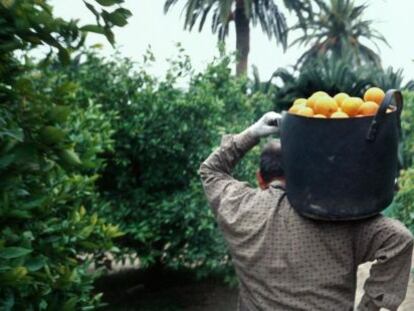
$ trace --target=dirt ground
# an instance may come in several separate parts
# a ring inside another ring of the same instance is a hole
[[[213,279],[205,280],[201,282],[196,281],[193,276],[181,272],[177,273],[146,273],[144,276],[140,270],[129,267],[119,269],[114,273],[100,280],[97,284],[97,288],[105,293],[106,301],[110,304],[104,309],[107,311],[133,311],[137,310],[142,311],[227,311],[236,310],[237,300],[237,289],[232,289],[225,286],[218,281]],[[359,266],[358,274],[358,282],[356,296],[356,306],[363,294],[362,286],[369,273],[370,263]],[[410,280],[406,299],[397,311],[410,311],[414,310],[414,279],[412,274]],[[141,280],[141,283],[137,284],[136,280]],[[414,260],[412,266],[414,269]]]

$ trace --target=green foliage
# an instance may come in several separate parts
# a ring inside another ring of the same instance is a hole
[[[414,150],[414,129],[412,121],[413,120],[414,102],[414,92],[403,92],[404,106],[402,113],[402,118],[401,122],[402,128],[402,141],[401,156],[403,164],[403,169],[399,178],[399,191],[396,196],[393,203],[390,207],[388,213],[391,216],[400,220],[414,233],[414,168],[414,156],[413,158]]]
[[[111,240],[121,234],[116,226],[109,225],[90,210],[101,202],[95,190],[96,172],[103,168],[103,163],[98,157],[98,153],[108,149],[112,145],[110,124],[106,123],[101,108],[92,102],[86,103],[84,107],[72,105],[76,92],[76,85],[49,77],[43,65],[35,66],[29,61],[28,52],[40,45],[50,48],[49,60],[57,55],[62,64],[70,63],[70,53],[82,45],[86,31],[80,30],[76,21],[67,21],[53,16],[52,7],[45,0],[1,0],[0,6],[0,220],[0,310],[91,310],[100,304],[100,295],[92,293],[94,279],[99,271],[93,272],[88,271],[93,255],[108,250],[115,250]],[[110,24],[103,11],[97,14],[97,23],[105,22],[106,34],[111,41],[110,28],[117,23]],[[104,5],[123,2],[119,1],[99,2]],[[96,10],[95,6],[87,4],[90,9]],[[19,59],[14,55],[22,55]]]
[[[414,174],[414,168],[412,167],[402,171],[399,181],[399,185],[400,189],[397,195],[394,200],[389,212],[390,216],[394,217],[398,219],[404,223],[413,233],[414,231]]]
[[[96,203],[98,198],[94,194],[94,183],[97,176],[86,173],[84,167],[89,161],[93,162],[97,151],[107,146],[99,144],[94,146],[90,142],[98,143],[90,132],[101,130],[100,136],[108,141],[111,133],[103,127],[97,128],[100,122],[84,122],[90,119],[104,117],[98,106],[83,111],[68,109],[70,103],[66,100],[74,96],[72,88],[65,84],[45,84],[38,71],[28,72],[17,79],[14,88],[18,100],[9,102],[1,108],[0,180],[0,229],[1,233],[0,248],[0,300],[10,301],[10,308],[41,309],[58,309],[66,303],[77,307],[96,306],[100,296],[91,299],[92,282],[94,275],[86,272],[91,260],[87,255],[113,248],[111,238],[119,234],[116,227],[108,225],[93,213],[87,213]],[[95,165],[102,166],[98,161]]]
[[[187,0],[185,7],[185,17],[184,26],[191,31],[199,20],[199,32],[203,29],[207,16],[211,11],[212,17],[212,32],[217,34],[222,41],[228,35],[229,25],[234,19],[236,1],[232,0],[229,1],[207,0],[198,1],[194,0]],[[246,17],[255,25],[259,24],[266,35],[270,38],[275,37],[286,49],[287,45],[287,39],[288,29],[285,17],[276,3],[272,0],[244,0],[243,4]],[[289,11],[293,11],[298,17],[301,22],[301,25],[306,26],[305,19],[313,14],[312,7],[312,1],[308,0],[284,0],[283,4]],[[180,0],[165,0],[164,11],[167,12]]]
[[[378,67],[382,64],[379,55],[372,49],[363,42],[368,40],[376,46],[376,41],[380,41],[384,43],[388,44],[384,37],[377,31],[372,28],[373,21],[363,19],[363,15],[367,8],[367,4],[358,5],[352,0],[331,0],[326,3],[326,1],[316,1],[317,8],[317,13],[305,21],[306,27],[304,34],[295,40],[292,44],[307,45],[311,45],[309,49],[299,58],[298,64],[303,64],[319,56],[326,55],[335,56],[339,58],[343,55],[350,52],[352,56],[351,61],[353,65],[370,64]],[[303,28],[303,23],[301,20],[293,29]]]
[[[414,165],[414,125],[412,121],[414,117],[414,92],[403,92],[404,105],[402,113],[402,120],[401,124],[403,137],[402,138],[403,143],[402,148],[402,160],[404,168],[407,169]]]
[[[78,49],[83,43],[87,32],[94,32],[104,34],[112,44],[114,42],[114,36],[111,28],[114,26],[124,26],[131,15],[129,11],[121,7],[111,12],[104,9],[100,11],[97,7],[87,2],[84,3],[90,11],[95,15],[97,24],[80,26],[76,20],[67,21],[53,16],[53,7],[45,0],[1,0],[0,5],[0,53],[4,53],[11,52],[17,49],[30,49],[40,45],[46,45],[51,49],[50,54],[52,56],[53,49],[57,49],[59,57],[62,62],[67,64],[70,59],[70,51]],[[122,0],[105,1],[99,0],[98,3],[105,6],[110,6],[122,3]]]
[[[410,83],[404,86],[402,84],[402,70],[394,71],[391,67],[386,70],[368,65],[360,66],[356,66],[352,65],[352,55],[348,54],[349,55],[338,58],[333,56],[324,56],[318,57],[304,64],[300,69],[293,73],[287,69],[281,68],[275,71],[270,81],[266,84],[261,86],[269,90],[269,93],[274,93],[276,106],[280,109],[288,109],[296,98],[303,97],[307,98],[316,91],[322,90],[327,92],[331,95],[341,92],[345,92],[351,95],[361,97],[366,89],[372,86],[376,86],[385,90],[392,89],[403,89],[410,88]]]
[[[271,107],[271,101],[261,92],[251,93],[246,80],[233,78],[229,67],[231,60],[227,57],[218,58],[201,73],[194,73],[188,58],[182,53],[172,61],[164,78],[156,79],[145,70],[156,60],[149,52],[145,57],[146,61],[140,67],[127,59],[116,57],[104,61],[95,54],[87,54],[84,62],[69,68],[62,68],[69,81],[79,83],[78,99],[88,99],[101,104],[106,114],[115,111],[118,117],[110,119],[115,131],[113,137],[115,144],[114,151],[103,154],[108,164],[98,182],[102,195],[111,205],[97,206],[97,210],[112,222],[117,223],[126,234],[119,242],[138,255],[144,267],[161,266],[175,269],[193,267],[200,277],[215,272],[228,272],[230,266],[226,248],[207,205],[197,173],[199,165],[219,143],[221,135],[227,132],[235,133],[243,129]],[[238,168],[237,177],[252,181],[258,162],[258,150],[254,150]]]

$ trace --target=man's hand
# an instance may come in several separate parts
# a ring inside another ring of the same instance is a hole
[[[251,134],[253,136],[257,138],[261,138],[269,135],[277,133],[279,130],[279,124],[281,117],[282,116],[278,113],[274,112],[267,112],[255,123],[252,125],[247,129]]]

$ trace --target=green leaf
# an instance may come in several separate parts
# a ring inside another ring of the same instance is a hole
[[[73,166],[81,165],[82,163],[79,157],[75,151],[71,149],[64,149],[59,152],[60,159],[66,164]]]
[[[62,311],[72,311],[76,310],[76,305],[79,299],[77,298],[79,297],[73,297],[71,298],[65,302],[63,306]]]
[[[100,5],[105,6],[111,6],[115,4],[120,4],[124,2],[123,0],[96,0]]]
[[[15,2],[15,0],[1,0],[0,2],[6,9],[7,7],[7,9],[12,7]]]
[[[52,121],[60,123],[62,123],[66,121],[71,112],[70,107],[64,106],[55,106],[49,113],[49,117]]]
[[[115,38],[113,32],[108,28],[106,28],[105,31],[105,35],[108,41],[113,45],[115,44]]]
[[[61,48],[60,50],[59,48],[58,57],[60,62],[64,65],[68,65],[70,62],[70,55],[69,51],[63,48]]]
[[[122,8],[120,8],[111,13],[109,13],[103,14],[104,19],[111,22],[113,24],[117,26],[122,27],[126,25],[128,23],[127,20],[132,14],[130,11]]]
[[[3,137],[9,137],[14,139],[22,143],[24,136],[22,129],[19,128],[19,129],[12,130],[8,130],[0,131],[0,138]]]
[[[32,252],[34,250],[18,247],[7,247],[1,250],[0,251],[0,258],[7,259],[11,259],[15,258],[22,257]]]
[[[95,227],[92,225],[84,227],[79,233],[79,237],[80,236],[85,239],[89,237],[93,231]]]
[[[85,1],[84,2],[86,6],[95,16],[95,17],[99,18],[99,13],[95,8],[94,6],[89,3]]]
[[[16,157],[16,162],[18,163],[22,163],[26,164],[30,162],[36,162],[37,156],[37,149],[35,144],[31,143],[24,143],[17,145],[13,150],[13,151]]]
[[[30,272],[34,272],[40,270],[45,264],[45,262],[43,258],[37,257],[38,258],[33,258],[26,261],[25,264],[25,265]]]
[[[29,219],[33,217],[32,213],[30,211],[24,210],[23,210],[14,209],[7,212],[6,216],[10,218],[28,219]]]
[[[46,126],[40,131],[40,135],[42,139],[47,145],[56,144],[63,141],[66,135],[64,131],[61,129],[51,126]]]
[[[103,27],[96,25],[95,25],[89,24],[91,25],[86,25],[80,28],[80,30],[87,32],[91,32],[101,34],[105,34],[105,29]]]
[[[0,310],[7,311],[11,311],[15,308],[13,308],[15,305],[15,298],[13,293],[14,292],[5,290],[5,293],[2,300],[0,302]]]
[[[0,169],[4,169],[8,167],[15,159],[15,154],[9,154],[2,157],[0,157]]]

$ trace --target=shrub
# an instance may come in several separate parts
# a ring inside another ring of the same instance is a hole
[[[47,80],[44,67],[34,68],[28,59],[28,52],[40,44],[50,48],[50,59],[57,55],[62,63],[70,63],[70,52],[82,45],[86,31],[100,31],[113,40],[111,29],[115,15],[100,15],[95,7],[88,4],[100,22],[104,21],[105,26],[89,25],[82,31],[76,22],[55,18],[47,1],[0,1],[0,220],[0,310],[89,310],[99,305],[100,296],[92,293],[92,283],[96,273],[89,273],[87,269],[91,261],[89,255],[113,248],[111,239],[120,235],[116,226],[108,224],[89,210],[99,202],[93,186],[97,177],[92,170],[101,170],[103,162],[97,161],[97,153],[111,145],[110,128],[102,121],[103,115],[99,107],[92,103],[83,109],[70,105],[76,94],[76,90],[71,84],[60,81]],[[105,4],[111,5],[122,1],[114,0]],[[24,55],[21,59],[15,55]]]
[[[77,81],[81,93],[77,98],[88,98],[101,104],[106,113],[115,111],[118,117],[113,119],[115,148],[113,152],[106,152],[104,156],[108,164],[98,182],[101,194],[111,204],[103,208],[98,206],[98,211],[114,223],[118,223],[126,235],[119,241],[133,252],[137,253],[144,267],[194,268],[200,276],[215,272],[228,271],[228,254],[206,202],[197,173],[199,165],[219,143],[222,133],[239,131],[255,120],[265,111],[270,109],[272,102],[261,92],[250,93],[248,80],[234,78],[229,67],[231,59],[225,56],[218,58],[201,73],[195,73],[187,56],[180,51],[179,56],[172,61],[165,77],[158,79],[151,76],[145,69],[155,60],[150,53],[145,56],[146,61],[140,67],[127,59],[118,57],[103,61],[95,54],[88,53],[84,61],[75,66],[63,69],[70,82]],[[257,165],[256,150],[239,167],[237,173],[240,178],[252,179]]]
[[[400,149],[400,154],[403,165],[403,169],[399,178],[399,191],[396,196],[393,203],[389,209],[388,214],[400,220],[414,233],[414,169],[413,165],[414,143],[414,128],[412,122],[413,118],[414,100],[414,92],[406,92],[403,94],[404,100],[404,106],[402,114],[402,145]]]

